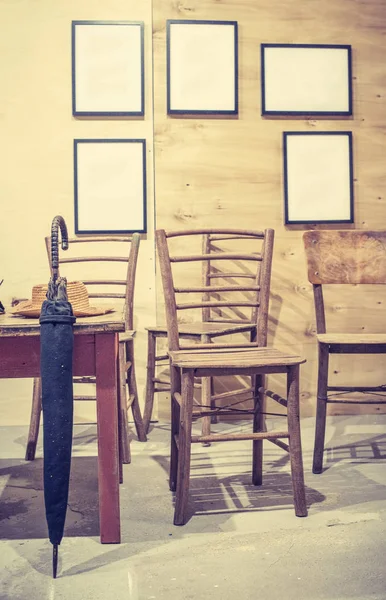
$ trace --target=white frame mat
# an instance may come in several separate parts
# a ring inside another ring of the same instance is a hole
[[[283,132],[285,224],[316,223],[354,223],[353,196],[353,175],[352,132],[333,132]]]
[[[351,46],[347,45],[268,44],[261,44],[261,73],[262,115],[291,115],[348,116],[352,115],[352,81]]]
[[[75,234],[93,234],[146,232],[146,143],[144,139],[74,139],[74,189],[75,211]]]
[[[236,115],[238,111],[238,53],[237,48],[238,30],[236,21],[207,21],[185,20],[167,20],[167,114],[203,114]]]
[[[72,100],[74,116],[144,116],[144,27],[143,22],[117,21],[72,21]]]

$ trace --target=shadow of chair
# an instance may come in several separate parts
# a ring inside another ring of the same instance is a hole
[[[119,335],[119,396],[118,415],[120,463],[129,463],[131,459],[128,426],[128,410],[131,409],[139,441],[147,441],[139,403],[135,372],[133,314],[135,280],[140,240],[140,234],[134,234],[130,237],[114,236],[69,238],[69,250],[59,257],[59,268],[64,265],[63,273],[69,281],[82,281],[87,287],[89,298],[101,300],[109,299],[114,308],[124,307],[125,331]],[[35,378],[33,384],[33,394],[31,415],[26,454],[26,460],[33,460],[35,456],[42,408],[41,399],[41,379]],[[95,384],[95,377],[73,377],[74,384]],[[95,392],[92,394],[74,395],[74,401],[89,401],[96,400]],[[51,237],[45,238],[49,264],[51,260]],[[125,390],[128,384],[128,396]],[[121,252],[123,246],[125,252]]]
[[[202,295],[202,306],[194,321],[187,320],[179,324],[179,333],[184,340],[191,340],[197,343],[209,343],[216,338],[238,334],[247,334],[248,340],[262,347],[267,344],[268,309],[274,236],[273,229],[257,232],[239,230],[234,233],[217,234],[211,229],[197,229],[187,236],[187,231],[175,232],[181,243],[181,252],[186,253],[186,265],[190,261],[188,251],[193,257],[195,252],[201,252],[209,256],[194,282],[194,289],[186,288],[187,293],[194,291]],[[144,414],[145,431],[148,431],[153,409],[155,392],[170,392],[170,377],[168,371],[169,362],[167,352],[160,353],[156,343],[167,338],[167,325],[146,327],[148,334],[147,375]],[[202,383],[195,386],[201,388],[201,404],[213,408],[231,396],[233,400],[238,394],[240,407],[247,402],[252,392],[252,386],[245,381],[239,382],[238,390],[216,392],[213,378],[203,378]],[[228,260],[227,271],[223,271],[217,257],[234,249],[235,245],[241,252]],[[202,430],[204,435],[210,433],[211,424],[216,422],[217,416],[214,411],[212,418],[204,417],[202,421]],[[244,260],[243,251],[247,254],[254,252],[262,257],[260,261]],[[237,294],[239,303],[231,304]],[[237,412],[236,403],[233,411]],[[228,298],[230,292],[233,297]],[[161,377],[158,373],[162,369]]]
[[[329,385],[329,354],[386,354],[386,333],[358,333],[358,324],[351,320],[345,325],[341,319],[341,329],[336,332],[327,333],[327,319],[326,314],[332,307],[325,301],[324,286],[336,288],[337,293],[350,286],[354,295],[353,287],[360,284],[374,285],[379,284],[386,284],[386,231],[366,231],[362,230],[334,231],[306,231],[303,236],[308,268],[308,279],[313,286],[316,321],[318,352],[318,372],[317,395],[316,424],[313,463],[313,473],[318,474],[323,471],[323,457],[325,438],[327,403],[350,404],[386,404],[386,386]],[[356,309],[362,323],[365,322],[366,306]],[[352,397],[355,393],[368,394],[364,399]]]
[[[227,301],[210,298],[211,291],[201,284],[188,286],[179,284],[180,278],[191,283],[195,278],[189,267],[205,270],[208,261],[219,263],[223,272],[229,272],[229,263],[234,270],[234,261],[261,262],[262,254],[254,252],[219,252],[214,259],[212,254],[204,252],[186,255],[178,254],[179,248],[186,247],[186,239],[181,246],[181,237],[194,236],[195,232],[168,232],[156,230],[156,239],[165,300],[168,342],[171,374],[171,450],[169,488],[176,492],[174,520],[174,525],[184,525],[188,518],[188,507],[190,472],[191,443],[199,443],[252,440],[252,481],[254,485],[262,485],[263,439],[269,440],[289,452],[295,510],[296,516],[307,516],[304,482],[299,417],[299,365],[305,361],[297,356],[268,347],[259,347],[256,339],[244,342],[206,343],[187,346],[182,339],[178,317],[180,311],[210,309],[219,309],[225,305],[234,309],[258,306],[257,295],[260,290],[255,282],[238,287],[226,283],[220,291],[227,294]],[[253,409],[242,411],[253,416],[251,433],[213,433],[192,435],[192,418],[209,417],[214,414],[236,415],[231,400],[229,406],[213,407],[206,405],[193,409],[193,391],[195,378],[210,378],[231,375],[251,377],[253,392]],[[262,409],[264,396],[267,392],[264,386],[264,375],[273,373],[286,374],[288,394],[286,400],[271,392],[271,397],[287,407],[287,427],[280,431],[265,431],[264,415]],[[241,236],[240,230],[218,229],[210,232],[221,239]],[[243,232],[252,236],[263,232]],[[255,328],[259,331],[259,317]]]

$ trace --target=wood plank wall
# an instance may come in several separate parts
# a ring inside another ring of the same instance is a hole
[[[153,203],[158,227],[175,228],[207,226],[274,227],[276,236],[271,303],[270,342],[304,353],[308,361],[302,370],[302,414],[313,414],[316,377],[315,331],[311,289],[307,281],[301,237],[303,227],[283,227],[283,214],[281,131],[286,130],[318,131],[352,129],[354,136],[356,227],[365,229],[386,227],[385,111],[386,77],[384,62],[386,39],[386,0],[199,0],[112,0],[108,3],[97,0],[42,0],[38,3],[20,0],[0,3],[1,80],[3,84],[1,113],[4,153],[0,174],[3,196],[0,224],[1,288],[1,300],[8,303],[12,296],[29,297],[33,284],[47,279],[47,265],[43,241],[54,215],[61,212],[73,229],[73,186],[72,141],[74,137],[146,137],[148,144],[148,193],[149,234],[142,241],[139,273],[136,287],[137,373],[141,389],[144,383],[146,356],[146,326],[156,321],[152,302],[154,243],[152,229]],[[146,56],[146,114],[144,120],[80,120],[71,117],[71,69],[70,24],[73,19],[143,20],[145,24]],[[171,118],[166,116],[166,22],[168,18],[235,20],[239,21],[240,111],[238,119],[197,119]],[[260,46],[262,42],[351,44],[353,49],[354,118],[345,120],[285,120],[263,119],[260,115]],[[386,326],[384,314],[385,298],[378,290],[347,308],[355,289],[342,298],[334,299],[330,315],[338,328],[343,323],[369,332]],[[28,421],[31,393],[22,380],[0,381],[0,399],[8,406],[9,422]],[[382,359],[365,361],[349,359],[350,377],[386,382]],[[347,363],[337,361],[335,380],[340,381]],[[162,298],[158,273],[158,319],[162,321]],[[365,303],[371,312],[364,324],[360,321]],[[154,70],[154,113],[153,108],[152,66]],[[153,170],[153,129],[154,133],[155,166]],[[153,171],[155,175],[155,197],[153,191]]]
[[[316,378],[316,361],[315,326],[311,287],[307,279],[301,235],[306,226],[283,226],[283,192],[281,135],[283,130],[316,131],[352,130],[354,138],[355,227],[366,229],[386,227],[386,151],[386,73],[384,62],[386,51],[386,0],[288,0],[269,2],[258,0],[153,0],[154,108],[156,226],[171,229],[201,227],[211,225],[261,228],[274,227],[276,234],[272,286],[269,342],[282,347],[289,347],[308,358],[301,377],[302,415],[314,414]],[[239,119],[225,119],[168,117],[166,113],[166,19],[194,19],[237,20],[239,28]],[[296,43],[351,44],[353,52],[353,73],[354,117],[336,120],[261,118],[260,87],[260,43]],[[343,297],[333,297],[329,315],[336,330],[348,324],[352,331],[386,331],[385,294],[381,289],[366,293],[364,298],[355,298],[356,289],[351,288]],[[344,381],[344,373],[359,382],[386,383],[385,360],[381,357],[364,359],[350,357],[348,361],[338,357],[332,366],[336,385]],[[157,273],[159,320],[163,319],[162,294]],[[357,407],[351,411],[370,411],[369,407]],[[370,315],[362,322],[364,305]],[[277,388],[281,384],[278,380],[270,383]]]

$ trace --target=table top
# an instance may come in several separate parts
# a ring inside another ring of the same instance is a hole
[[[117,309],[110,313],[98,316],[86,317],[79,317],[74,324],[74,335],[100,333],[121,332],[125,331],[125,324],[124,320],[123,309]],[[40,335],[40,326],[38,318],[26,318],[21,316],[17,316],[7,312],[0,315],[0,337],[31,336]]]

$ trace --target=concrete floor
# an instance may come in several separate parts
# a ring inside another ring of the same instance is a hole
[[[51,579],[51,545],[47,540],[43,501],[41,451],[35,463],[25,463],[23,459],[26,436],[25,427],[1,427],[0,434],[0,599],[78,600],[97,599],[154,600],[217,599],[302,600],[386,600],[386,415],[373,416],[328,418],[326,468],[322,475],[312,475],[311,468],[314,420],[302,419],[303,449],[309,511],[308,518],[296,518],[293,511],[288,456],[269,442],[265,447],[265,480],[262,488],[250,487],[250,442],[219,443],[207,448],[195,445],[192,461],[191,518],[185,527],[173,527],[173,497],[167,486],[168,452],[168,424],[155,424],[146,444],[132,442],[133,464],[124,466],[124,483],[121,487],[122,544],[118,545],[100,545],[98,535],[97,485],[95,426],[75,427],[70,499],[64,538],[60,547],[58,579]]]

